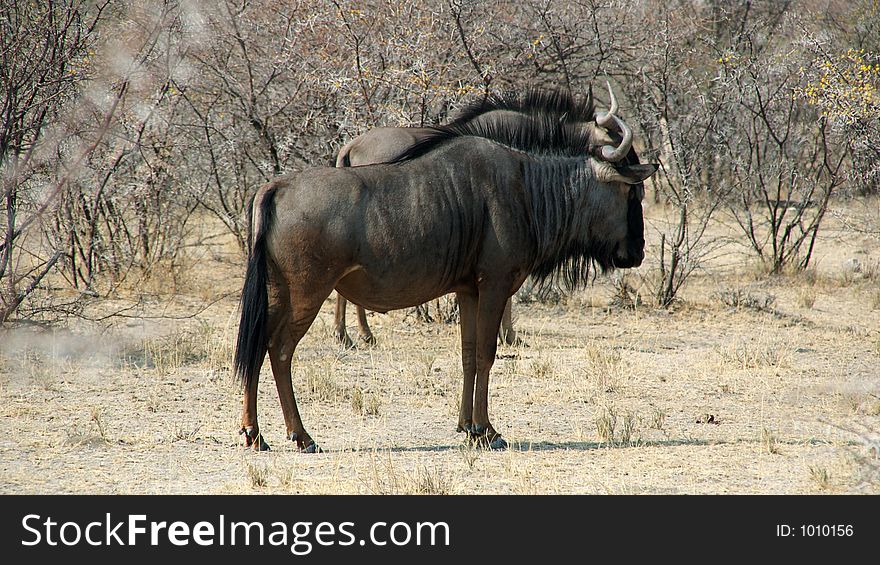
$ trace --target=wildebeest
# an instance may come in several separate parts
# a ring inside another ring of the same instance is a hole
[[[378,312],[414,306],[455,291],[460,309],[463,384],[458,427],[473,441],[495,448],[507,445],[490,421],[488,409],[489,373],[495,358],[497,333],[506,301],[528,276],[573,287],[587,283],[592,263],[604,270],[639,266],[644,258],[643,181],[657,171],[657,165],[638,164],[631,149],[632,132],[612,111],[600,117],[615,142],[606,143],[594,129],[579,127],[566,116],[543,112],[538,104],[524,120],[437,127],[428,137],[412,146],[394,163],[350,168],[314,168],[276,178],[257,190],[250,207],[249,254],[241,303],[241,315],[234,367],[244,386],[242,432],[246,445],[268,449],[258,429],[256,405],[259,370],[268,351],[289,437],[305,452],[319,450],[300,419],[291,381],[291,362],[294,351],[334,287],[345,298]]]
[[[527,90],[523,96],[496,97],[485,103],[470,106],[449,125],[455,127],[470,122],[475,126],[485,126],[497,123],[515,124],[519,121],[531,119],[529,114],[539,107],[544,115],[556,115],[572,123],[580,123],[589,128],[593,122],[594,116],[585,112],[592,112],[592,90],[585,102],[579,102],[569,96],[553,91]],[[352,167],[393,162],[398,159],[412,146],[430,137],[436,130],[430,127],[376,127],[356,137],[344,145],[337,155],[336,167]],[[334,336],[346,347],[353,347],[353,343],[346,330],[346,299],[341,295],[337,295]],[[522,344],[513,327],[511,301],[507,300],[498,334],[502,342],[508,345]],[[360,340],[375,345],[376,341],[367,321],[365,309],[357,304],[356,309]],[[612,113],[616,110],[616,101],[612,95]]]

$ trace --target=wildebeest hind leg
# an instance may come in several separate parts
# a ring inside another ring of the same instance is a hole
[[[361,340],[370,345],[376,345],[376,340],[369,326],[366,316],[366,310],[360,306],[356,306],[360,337]]]
[[[298,408],[291,380],[291,372],[292,358],[296,347],[315,319],[323,302],[330,293],[332,286],[328,286],[325,293],[313,287],[309,293],[291,295],[292,303],[285,317],[277,319],[271,337],[268,351],[289,439],[296,442],[301,451],[309,453],[320,452],[320,449],[305,429]]]
[[[245,391],[243,403],[242,420],[242,425],[240,432],[246,447],[251,447],[260,451],[265,451],[270,449],[269,445],[265,442],[259,430],[257,419],[257,412],[256,403],[259,377],[259,373],[256,373],[249,383]]]
[[[512,299],[508,299],[505,306],[502,319],[498,337],[504,345],[521,346],[526,346],[525,342],[520,338],[517,335],[513,327],[512,316]]]
[[[335,312],[335,325],[334,334],[338,342],[339,342],[347,349],[353,348],[354,344],[347,333],[346,324],[346,311],[347,301],[342,295],[338,294]]]

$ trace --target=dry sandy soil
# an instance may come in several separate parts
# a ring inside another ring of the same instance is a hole
[[[816,267],[806,275],[762,276],[742,249],[730,244],[695,274],[672,309],[612,307],[613,278],[600,275],[593,286],[556,304],[515,303],[516,324],[529,347],[500,347],[491,382],[490,411],[494,424],[512,444],[511,449],[493,453],[464,446],[455,429],[460,387],[457,326],[422,322],[403,311],[369,317],[380,344],[345,352],[333,342],[331,299],[298,350],[294,383],[306,426],[326,453],[302,455],[286,440],[275,388],[265,363],[259,402],[260,425],[273,451],[259,454],[238,446],[240,395],[229,374],[242,260],[230,246],[196,252],[192,272],[181,281],[155,280],[136,286],[147,305],[99,323],[72,320],[64,330],[15,329],[0,338],[0,493],[15,493],[599,493],[692,494],[715,493],[879,493],[880,482],[880,241],[841,226],[833,217],[815,251]],[[127,307],[122,298],[94,305],[92,315]],[[649,210],[649,237],[654,240],[665,211]],[[645,295],[649,286],[634,272],[625,279]]]

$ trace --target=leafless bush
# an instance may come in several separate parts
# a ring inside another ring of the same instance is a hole
[[[788,264],[804,270],[809,264],[818,231],[827,211],[829,200],[844,179],[842,168],[845,152],[830,139],[827,117],[818,115],[805,100],[803,93],[809,86],[802,78],[817,62],[802,48],[792,51],[789,38],[799,33],[804,23],[795,13],[786,17],[755,25],[719,59],[723,67],[723,81],[734,94],[731,124],[741,135],[727,137],[734,181],[740,199],[729,207],[752,249],[773,273],[780,273]]]
[[[195,206],[194,202],[175,188],[180,179],[173,162],[175,140],[166,123],[179,109],[170,99],[172,91],[171,80],[182,64],[182,53],[172,45],[173,31],[178,24],[180,15],[171,4],[148,3],[129,7],[105,27],[116,32],[96,45],[90,67],[90,89],[120,71],[126,79],[124,95],[120,99],[108,136],[91,153],[83,170],[57,208],[52,223],[46,226],[46,232],[68,259],[61,273],[73,287],[91,293],[106,292],[108,288],[123,281],[133,269],[143,276],[159,263],[173,262],[179,256]]]
[[[0,11],[0,79],[2,83],[3,124],[0,133],[0,165],[3,169],[3,214],[0,223],[4,239],[0,247],[0,324],[12,316],[64,257],[63,249],[41,246],[39,231],[45,214],[58,200],[87,158],[104,136],[124,85],[109,94],[109,110],[91,126],[98,126],[82,144],[68,142],[66,138],[80,124],[70,123],[65,113],[68,101],[81,95],[84,61],[95,40],[96,30],[107,4],[94,7],[76,0],[40,3],[13,3]]]
[[[662,6],[648,2],[644,5],[653,7],[653,29],[637,31],[639,48],[651,54],[643,63],[624,67],[633,75],[625,84],[645,136],[644,160],[661,162],[662,170],[652,181],[655,201],[664,203],[664,218],[651,228],[660,232],[659,247],[651,254],[657,259],[656,270],[645,277],[654,300],[659,306],[668,306],[673,302],[687,279],[718,248],[718,242],[707,236],[707,229],[713,217],[730,192],[730,185],[725,180],[724,160],[719,151],[727,134],[722,110],[730,93],[716,81],[718,70],[713,54],[731,27],[738,25],[740,16],[733,7],[730,13],[717,14],[718,6],[681,10],[679,5]]]
[[[178,251],[182,230],[191,211],[169,192],[173,170],[168,158],[170,144],[165,130],[153,137],[155,118],[163,111],[168,84],[156,61],[170,62],[166,38],[175,18],[170,5],[149,3],[137,9],[69,0],[43,3],[16,3],[0,15],[4,29],[3,93],[5,106],[16,119],[4,120],[0,160],[4,169],[4,241],[0,248],[0,323],[17,313],[24,316],[65,305],[75,305],[81,297],[97,295],[98,279],[111,285],[135,265],[144,268]],[[22,311],[23,303],[44,286],[65,282],[80,293],[60,298],[43,293],[27,313]]]

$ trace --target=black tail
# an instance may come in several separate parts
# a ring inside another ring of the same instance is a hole
[[[267,190],[259,192],[248,208],[249,229],[248,231],[249,255],[244,284],[241,297],[241,314],[234,363],[234,372],[246,389],[258,375],[268,348],[268,275],[266,245],[266,236],[273,221],[274,211],[273,200],[275,189],[271,188]],[[253,210],[256,206],[259,216],[254,233]]]

